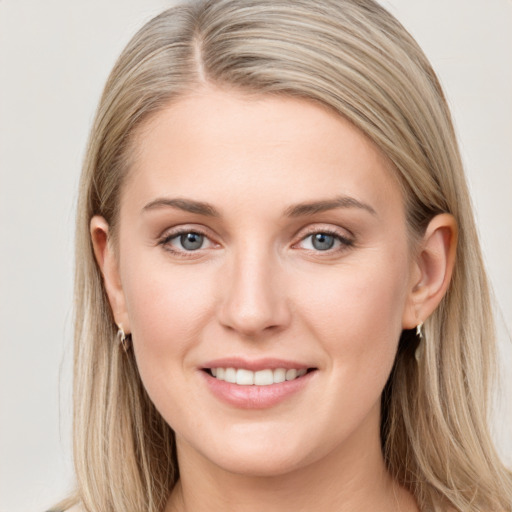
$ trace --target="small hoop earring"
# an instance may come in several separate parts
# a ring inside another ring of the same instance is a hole
[[[119,324],[118,327],[117,338],[118,344],[122,347],[125,352],[127,352],[129,348],[129,345],[127,336],[124,331],[121,324]]]
[[[421,322],[417,325],[416,330],[416,335],[418,339],[418,344],[415,350],[415,358],[418,363],[421,359],[423,354],[423,346],[424,342],[423,341],[424,337],[423,330],[423,322]]]

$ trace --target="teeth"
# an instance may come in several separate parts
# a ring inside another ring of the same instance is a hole
[[[288,369],[286,372],[286,379],[287,381],[295,379],[297,376],[297,370],[293,369]]]
[[[285,381],[286,379],[286,370],[282,368],[277,368],[279,369],[275,369],[273,373],[274,381],[276,383],[280,383]]]
[[[260,385],[264,386],[266,385],[270,385],[274,383],[273,374],[273,370],[267,369],[266,370],[262,370],[254,372],[254,384],[256,385]]]
[[[225,373],[224,380],[227,382],[232,383],[236,383],[236,370],[233,368],[226,368]]]
[[[219,380],[223,380],[230,383],[235,383],[239,385],[255,385],[264,386],[292,380],[301,377],[307,373],[307,369],[287,369],[281,368],[273,369],[267,369],[254,372],[250,370],[241,368],[237,369],[233,368],[219,368],[210,368],[213,376]]]
[[[236,372],[236,383],[240,385],[253,385],[254,383],[254,372],[244,369],[238,369]]]

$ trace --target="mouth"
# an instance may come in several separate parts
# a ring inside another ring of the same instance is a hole
[[[315,367],[310,367],[302,362],[275,358],[251,359],[236,357],[228,357],[203,363],[199,373],[204,377],[203,381],[212,394],[221,401],[238,409],[269,409],[287,400],[291,400],[293,396],[300,396],[309,389],[317,389],[314,384],[319,368]]]
[[[255,371],[245,368],[223,367],[214,367],[210,368],[203,368],[203,371],[219,381],[224,381],[228,383],[235,384],[242,386],[268,386],[296,380],[303,378],[307,374],[317,370],[314,368],[268,368]]]

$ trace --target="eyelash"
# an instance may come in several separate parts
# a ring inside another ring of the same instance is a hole
[[[305,249],[316,254],[320,254],[324,253],[327,255],[337,254],[338,253],[343,252],[350,248],[354,246],[354,240],[345,236],[341,234],[335,230],[327,228],[328,229],[321,229],[316,228],[311,230],[297,242],[294,246],[304,241],[308,238],[316,234],[321,234],[331,236],[341,244],[337,248],[324,250],[324,251],[312,249]]]
[[[167,234],[158,241],[158,245],[161,245],[164,249],[181,258],[192,258],[197,257],[202,248],[195,250],[177,250],[170,245],[171,241],[176,239],[183,235],[189,234],[193,234],[201,236],[210,241],[210,243],[214,244],[205,232],[199,229],[180,229]],[[304,249],[305,251],[312,252],[319,255],[323,253],[330,255],[339,253],[345,251],[354,246],[354,240],[343,235],[332,229],[320,229],[312,229],[297,242],[292,247],[296,246],[310,237],[316,234],[322,234],[331,236],[341,244],[335,249],[318,250],[312,249]]]
[[[211,240],[206,233],[199,229],[178,229],[178,230],[168,233],[163,237],[159,240],[158,244],[162,246],[165,250],[170,252],[174,255],[183,258],[192,258],[197,257],[197,253],[199,253],[202,249],[192,250],[185,250],[187,249],[178,250],[174,248],[170,244],[171,241],[178,238],[183,235],[189,234],[193,234],[201,236],[208,240]],[[214,243],[210,241],[210,243]]]

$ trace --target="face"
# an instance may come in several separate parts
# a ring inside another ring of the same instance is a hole
[[[118,285],[109,291],[115,316],[131,334],[136,358],[145,389],[160,412],[176,433],[179,454],[188,453],[232,472],[263,475],[280,474],[307,466],[332,455],[379,445],[379,400],[394,360],[411,286],[412,272],[402,196],[389,164],[372,143],[346,120],[309,101],[289,98],[254,97],[208,89],[185,98],[158,113],[138,132],[136,157],[122,193],[118,243]]]

